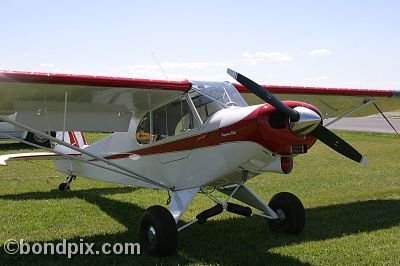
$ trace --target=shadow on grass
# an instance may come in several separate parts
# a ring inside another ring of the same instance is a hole
[[[126,264],[181,264],[198,263],[230,265],[245,264],[270,264],[305,265],[300,260],[268,252],[272,248],[312,241],[324,240],[365,232],[370,232],[399,225],[400,221],[400,200],[371,200],[307,209],[307,223],[305,231],[299,236],[291,236],[274,233],[269,231],[266,221],[258,217],[229,219],[225,220],[211,220],[203,226],[196,225],[181,232],[179,250],[176,256],[165,258],[151,258],[143,256],[93,255],[88,256],[76,255],[69,259],[65,256],[25,255],[6,255],[1,247],[0,260],[7,264],[15,263],[20,264],[30,263],[43,265],[48,264],[68,264],[72,263],[87,264],[113,264],[117,265]],[[130,193],[136,189],[122,186],[122,188],[106,188],[72,191],[67,193],[58,191],[26,193],[0,196],[4,200],[44,200],[62,198],[79,198],[97,206],[115,220],[126,226],[127,230],[119,233],[101,234],[83,238],[86,243],[95,243],[95,247],[100,250],[102,243],[124,243],[137,241],[137,230],[138,222],[144,210],[136,205],[104,197],[111,194]],[[66,240],[71,243],[80,243],[80,237]],[[54,239],[53,244],[61,243],[62,239]]]
[[[38,149],[34,147],[20,142],[12,142],[10,143],[0,143],[0,151],[5,151],[22,150],[33,150]]]

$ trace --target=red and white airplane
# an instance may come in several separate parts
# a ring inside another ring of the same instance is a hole
[[[289,174],[293,167],[293,156],[305,154],[318,139],[346,157],[359,163],[366,163],[366,159],[355,149],[323,125],[323,118],[335,116],[339,118],[362,111],[366,114],[372,111],[367,109],[378,102],[385,110],[399,109],[400,90],[372,90],[279,86],[261,86],[240,74],[228,69],[228,74],[241,83],[192,81],[167,81],[93,76],[6,71],[0,71],[0,121],[8,122],[20,130],[28,131],[51,140],[55,144],[54,149],[47,152],[0,155],[0,164],[5,165],[8,159],[54,159],[57,170],[67,175],[67,182],[60,184],[59,190],[67,190],[76,176],[141,187],[167,190],[171,194],[169,210],[158,205],[147,208],[140,221],[139,238],[143,249],[148,253],[161,256],[173,254],[177,248],[178,232],[195,223],[203,224],[208,219],[219,214],[224,210],[245,216],[257,215],[268,220],[272,230],[290,234],[301,234],[305,224],[305,212],[301,201],[290,192],[277,193],[267,204],[246,185],[246,181],[260,173],[269,172]],[[206,193],[217,205],[198,214],[191,222],[178,227],[177,223],[198,192]],[[115,132],[88,146],[81,131]],[[282,101],[271,93],[278,94],[284,99],[289,94],[302,101]],[[58,131],[56,138],[41,132]],[[215,190],[227,195],[224,199],[216,196]],[[239,200],[243,205],[231,203],[232,198]],[[262,104],[248,106],[257,102]]]

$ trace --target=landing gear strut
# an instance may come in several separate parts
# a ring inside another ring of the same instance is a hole
[[[67,177],[66,181],[60,184],[58,188],[60,190],[58,191],[63,191],[70,190],[70,187],[72,183],[72,181],[76,179],[76,176],[72,175],[68,177]]]

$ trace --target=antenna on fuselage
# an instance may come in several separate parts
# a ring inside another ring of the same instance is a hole
[[[151,53],[156,63],[159,67],[161,70],[163,74],[166,79],[166,80],[170,80],[169,79],[166,73],[157,59],[153,51]]]

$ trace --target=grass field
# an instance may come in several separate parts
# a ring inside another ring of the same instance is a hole
[[[186,264],[257,265],[264,264],[311,265],[400,265],[400,139],[394,135],[385,134],[340,132],[342,136],[369,158],[369,165],[362,166],[346,159],[319,143],[306,155],[296,158],[293,173],[287,176],[272,174],[261,175],[249,181],[247,185],[267,201],[276,193],[282,191],[290,191],[300,198],[306,208],[307,221],[305,231],[299,236],[289,236],[271,232],[265,220],[257,217],[246,218],[226,213],[212,219],[204,225],[195,225],[180,233],[179,251],[176,256],[165,258],[151,258],[140,256],[106,255],[74,256],[68,260],[66,256],[46,255],[6,255],[2,244],[8,239],[25,239],[32,243],[54,242],[58,243],[65,239],[79,244],[81,238],[86,242],[94,242],[98,248],[102,243],[135,242],[139,218],[145,208],[157,204],[166,205],[167,192],[121,186],[79,178],[73,184],[71,192],[61,192],[57,191],[58,184],[64,180],[63,176],[51,169],[52,162],[44,161],[35,162],[15,161],[0,169],[0,265],[20,264],[57,265],[76,263],[117,265],[126,264],[142,265],[147,264]],[[199,194],[183,217],[183,221],[189,221],[202,210],[214,204],[204,196]],[[5,143],[0,145],[0,153],[25,151],[28,147],[20,144]],[[91,139],[100,137],[92,134]]]

